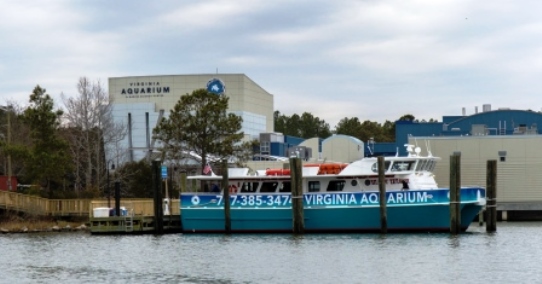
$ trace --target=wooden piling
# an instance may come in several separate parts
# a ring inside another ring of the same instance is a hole
[[[224,204],[225,227],[225,233],[227,234],[231,234],[231,217],[230,213],[231,209],[230,199],[229,182],[228,172],[227,161],[223,159],[222,164],[222,188]]]
[[[496,232],[496,223],[497,219],[496,204],[497,174],[497,160],[487,160],[486,183],[486,212],[487,216],[486,223],[486,232]]]
[[[461,182],[460,173],[460,154],[455,153],[454,155],[450,156],[450,187],[449,191],[450,195],[450,206],[449,204],[450,212],[450,234],[457,234],[461,232],[461,227],[460,194],[460,186]]]
[[[303,234],[304,232],[303,190],[302,179],[302,175],[301,158],[290,158],[290,166],[291,188],[292,209],[293,217],[293,234]]]
[[[120,183],[117,179],[114,183],[114,187],[115,187],[114,191],[115,197],[115,216],[121,216],[120,207]]]
[[[377,159],[378,171],[379,195],[380,193],[380,215],[381,233],[387,233],[387,201],[386,197],[385,174],[385,162],[383,156],[379,156]]]
[[[162,191],[161,187],[162,183],[161,178],[161,161],[152,161],[152,189],[154,193],[154,232],[157,234],[163,234],[163,218]]]
[[[186,172],[182,172],[184,173],[181,173],[180,182],[180,192],[187,192],[187,176]]]

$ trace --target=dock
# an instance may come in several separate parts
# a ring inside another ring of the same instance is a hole
[[[139,216],[121,216],[99,217],[93,217],[89,219],[90,227],[90,232],[93,234],[134,234],[155,233],[155,216]],[[181,233],[181,222],[180,215],[167,215],[163,217],[164,233]]]
[[[92,201],[90,204],[89,221],[91,234],[136,234],[155,233],[155,226],[156,218],[154,215],[152,200],[129,200],[120,203],[120,216],[114,216],[115,212],[106,201]],[[162,220],[163,228],[163,233],[178,233],[182,231],[178,201],[173,201],[175,207],[168,209],[173,214],[164,215]]]

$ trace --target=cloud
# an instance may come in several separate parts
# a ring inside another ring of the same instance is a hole
[[[229,1],[225,0],[183,1],[166,0],[157,2],[135,0],[129,4],[113,1],[54,1],[40,2],[22,0],[4,2],[0,15],[4,22],[0,26],[0,75],[4,81],[0,100],[14,99],[26,102],[34,86],[39,83],[57,100],[60,93],[75,94],[77,81],[83,75],[107,85],[107,77],[147,75],[209,73],[244,73],[275,96],[275,108],[286,114],[309,112],[329,122],[332,127],[342,118],[351,117],[382,122],[395,119],[407,113],[426,119],[461,113],[462,106],[472,111],[476,105],[487,103],[497,106],[538,109],[542,74],[541,44],[542,23],[539,14],[542,2],[528,1],[520,3],[502,0],[487,3],[462,0],[431,1],[427,0],[401,1],[397,0],[287,1]]]

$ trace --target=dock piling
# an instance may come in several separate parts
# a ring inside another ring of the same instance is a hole
[[[293,220],[293,234],[303,234],[304,232],[303,192],[302,185],[302,175],[301,158],[290,158],[290,167],[291,189],[292,206]]]
[[[487,216],[486,225],[486,232],[496,232],[496,222],[497,218],[496,205],[496,198],[497,176],[497,164],[496,160],[487,160],[486,185],[486,212]]]
[[[117,216],[121,216],[120,209],[120,183],[117,179],[114,184],[115,188],[115,193],[114,191],[115,197],[115,215]]]
[[[450,220],[450,234],[457,234],[461,232],[461,227],[460,194],[460,186],[461,182],[460,165],[461,158],[460,153],[454,153],[454,155],[450,156]]]
[[[180,176],[180,192],[187,192],[187,176],[186,172],[182,172]]]
[[[387,206],[386,197],[385,174],[385,164],[383,155],[377,158],[378,168],[378,180],[379,184],[380,202],[380,215],[381,233],[387,233]]]
[[[231,234],[231,217],[230,213],[231,209],[230,198],[229,186],[229,182],[227,162],[228,161],[224,160],[222,162],[222,183],[223,193],[225,221],[225,230],[226,234]]]
[[[162,183],[161,178],[161,161],[152,161],[152,187],[154,194],[154,213],[155,217],[154,222],[154,229],[156,234],[163,234],[163,218],[162,191],[161,187]]]

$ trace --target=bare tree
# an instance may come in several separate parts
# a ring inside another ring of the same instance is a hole
[[[103,183],[102,175],[110,164],[108,163],[118,159],[119,141],[123,139],[126,134],[126,127],[121,123],[115,123],[112,113],[112,102],[108,96],[100,81],[92,82],[87,77],[81,77],[77,85],[78,91],[78,96],[72,97],[67,97],[63,94],[61,95],[66,109],[64,118],[68,132],[71,152],[74,158],[76,188],[80,189],[83,183],[86,190],[100,187]]]

